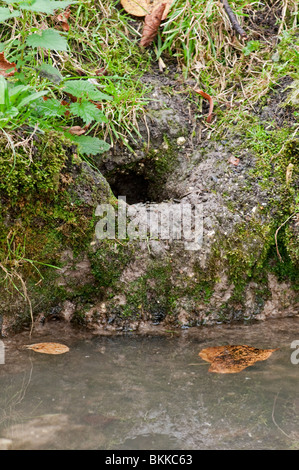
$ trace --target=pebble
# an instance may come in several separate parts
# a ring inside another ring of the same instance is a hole
[[[177,145],[181,146],[185,144],[186,140],[186,138],[182,136],[183,137],[178,137],[177,141]]]

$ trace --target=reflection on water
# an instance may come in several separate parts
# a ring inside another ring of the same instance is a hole
[[[59,356],[49,356],[22,349],[19,344],[8,342],[6,354],[6,365],[0,365],[0,448],[25,449],[170,449],[186,450],[197,449],[299,449],[299,364],[292,364],[290,358],[293,351],[290,346],[292,341],[299,340],[299,317],[250,325],[220,325],[215,327],[192,329],[165,337],[160,336],[148,337],[135,336],[95,337],[78,341],[55,337],[37,338],[33,341],[60,341],[70,346],[70,352]],[[208,372],[209,364],[201,360],[197,353],[203,348],[224,344],[247,344],[260,348],[279,348],[267,361],[259,362],[238,374],[214,374]]]

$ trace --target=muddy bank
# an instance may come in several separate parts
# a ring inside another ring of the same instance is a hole
[[[89,166],[76,155],[76,148],[54,133],[33,136],[32,151],[40,158],[26,170],[20,158],[15,171],[0,186],[2,247],[10,250],[1,266],[1,301],[2,331],[4,335],[30,326],[33,315],[36,326],[49,322],[64,322],[101,332],[146,331],[157,325],[167,328],[181,328],[227,322],[284,317],[298,314],[298,217],[295,213],[295,202],[298,189],[298,140],[288,138],[279,151],[261,158],[250,136],[250,131],[257,126],[271,135],[285,138],[282,129],[293,129],[295,109],[289,98],[292,90],[292,79],[288,77],[281,81],[247,117],[244,123],[241,117],[230,127],[217,130],[217,118],[210,127],[205,123],[206,105],[203,101],[202,119],[196,119],[197,109],[185,84],[180,83],[171,71],[167,76],[156,70],[142,78],[151,82],[153,89],[144,119],[139,122],[140,136],[129,141],[129,147],[118,145],[96,160],[97,169]],[[115,217],[115,237],[99,239],[97,229],[104,227],[97,206],[108,203]],[[189,231],[168,232],[171,212],[182,213],[184,207],[191,211]],[[122,210],[126,221],[126,227],[135,227],[122,238],[117,231]],[[149,212],[160,213],[161,220],[154,231],[147,225]],[[9,149],[3,141],[0,156],[3,169],[10,156]],[[41,179],[39,171],[41,162],[45,170]],[[119,196],[126,197],[126,202],[118,200]]]

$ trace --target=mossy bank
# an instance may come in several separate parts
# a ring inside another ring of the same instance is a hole
[[[31,128],[19,130],[18,140],[27,144],[12,146],[5,136],[1,137],[0,158],[0,257],[2,334],[8,334],[31,326],[32,316],[36,328],[52,321],[68,322],[75,327],[88,328],[96,332],[145,331],[158,325],[166,329],[287,316],[298,315],[298,142],[294,135],[293,119],[294,106],[283,107],[288,95],[286,83],[282,83],[267,96],[268,111],[275,100],[280,109],[287,109],[284,124],[264,116],[262,105],[253,112],[239,117],[233,126],[221,127],[214,137],[196,139],[196,129],[186,117],[185,95],[176,96],[174,101],[156,82],[158,98],[154,103],[154,114],[149,108],[147,126],[140,125],[140,137],[128,148],[120,146],[97,160],[98,169],[92,168],[78,157],[76,147],[56,132],[34,133]],[[202,237],[196,249],[191,249],[184,234],[179,238],[144,237],[140,240],[117,236],[120,208],[125,209],[127,225],[133,220],[142,225],[146,209],[175,206],[197,208]],[[115,238],[96,238],[96,225],[101,219],[96,207],[107,203],[115,215],[116,227]],[[129,205],[118,200],[118,196],[127,196]]]

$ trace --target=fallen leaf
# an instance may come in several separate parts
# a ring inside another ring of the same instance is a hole
[[[68,21],[70,14],[70,8],[69,6],[66,10],[56,16],[55,21],[60,23],[62,29],[67,32],[68,30],[69,32],[70,25],[69,27]]]
[[[166,18],[173,0],[137,0],[139,1],[133,0],[121,0],[121,4],[127,13],[136,16],[141,17],[149,15],[163,4],[165,4],[165,9],[161,19],[162,21]]]
[[[74,126],[69,128],[67,127],[63,128],[68,131],[70,134],[75,135],[80,135],[85,134],[89,126],[87,128],[85,125],[83,129],[81,126]]]
[[[107,67],[102,67],[100,68],[95,71],[95,75],[100,76],[104,76],[108,75],[109,72],[108,71],[106,68]]]
[[[237,373],[259,361],[267,360],[276,349],[260,349],[245,345],[226,345],[224,346],[212,347],[201,350],[199,354],[200,357],[211,364],[208,372],[225,373]]]
[[[228,160],[228,162],[236,166],[239,164],[239,158],[232,156],[230,156]]]
[[[166,6],[165,2],[158,7],[158,8],[154,10],[149,14],[145,16],[144,27],[140,44],[141,47],[147,47],[153,40],[156,36],[160,25],[162,20],[162,17]]]
[[[14,75],[17,69],[15,63],[11,63],[6,60],[4,56],[4,52],[0,52],[0,76],[8,77]]]
[[[47,354],[58,355],[56,354],[61,354],[65,353],[69,351],[69,349],[66,345],[58,343],[48,342],[44,343],[38,343],[30,345],[28,345],[24,346],[28,349],[34,350],[36,352]]]
[[[212,119],[212,115],[213,109],[214,106],[212,97],[208,94],[206,93],[202,90],[195,88],[197,89],[194,89],[195,92],[200,94],[203,98],[207,99],[209,103],[209,112],[207,118],[207,122],[210,123]]]

